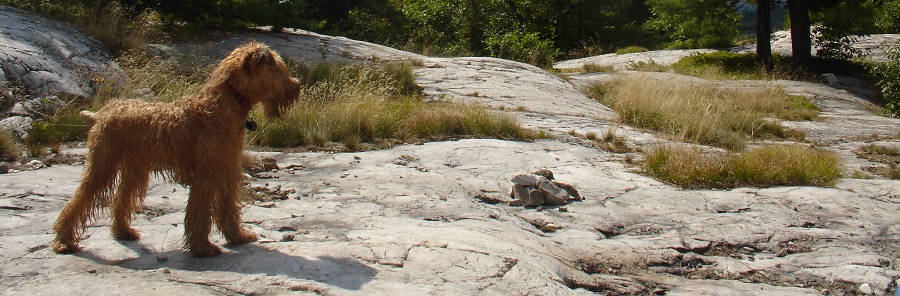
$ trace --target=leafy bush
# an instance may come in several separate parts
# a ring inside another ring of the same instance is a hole
[[[490,34],[485,41],[486,49],[493,56],[514,60],[527,63],[541,67],[549,67],[561,53],[554,45],[552,40],[544,39],[540,38],[537,33],[520,31],[515,30],[499,34]]]
[[[879,79],[877,86],[881,88],[882,95],[884,100],[884,107],[890,112],[896,115],[900,115],[900,42],[889,47],[888,52],[888,61],[882,63],[872,64],[869,68],[870,73]]]
[[[682,147],[660,146],[647,152],[643,168],[649,175],[685,188],[731,188],[747,186],[761,187],[786,185],[791,186],[833,186],[835,180],[841,176],[841,169],[838,158],[834,153],[808,148],[798,145],[773,145],[761,147],[744,153],[708,154],[701,150]]]
[[[708,0],[646,0],[647,4],[653,13],[653,18],[646,23],[646,27],[666,35],[671,41],[669,48],[711,48],[732,46],[738,35],[738,26],[741,16],[735,13],[734,1]]]
[[[855,35],[850,35],[846,32],[829,27],[815,27],[812,31],[814,38],[813,42],[820,48],[817,51],[817,56],[828,59],[849,60],[863,56],[863,51],[852,45],[858,42],[858,37]]]

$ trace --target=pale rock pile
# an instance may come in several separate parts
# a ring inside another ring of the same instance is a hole
[[[552,172],[546,169],[542,169],[528,174],[517,174],[510,180],[513,184],[510,197],[518,200],[523,206],[530,207],[534,207],[544,205],[565,205],[570,201],[583,199],[574,187],[574,186],[554,180]],[[512,206],[517,203],[511,203]]]

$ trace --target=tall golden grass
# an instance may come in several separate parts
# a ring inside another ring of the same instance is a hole
[[[379,142],[441,139],[461,137],[483,137],[516,140],[530,140],[537,136],[533,132],[522,127],[514,116],[488,110],[481,106],[440,101],[426,102],[417,86],[410,87],[412,68],[408,65],[387,65],[383,66],[326,64],[302,69],[306,74],[307,87],[301,92],[301,103],[296,104],[280,119],[260,122],[259,130],[250,134],[249,143],[278,147],[309,146],[324,146],[331,142],[343,144],[349,150],[365,149],[364,143],[375,144]],[[261,114],[256,110],[257,118]]]
[[[764,137],[795,138],[803,138],[801,133],[787,130],[773,118],[808,119],[814,117],[818,112],[810,103],[803,104],[797,101],[806,101],[801,98],[788,96],[783,90],[776,88],[765,88],[750,92],[744,92],[718,89],[713,83],[696,83],[661,81],[647,81],[646,77],[632,75],[604,84],[599,84],[587,89],[590,95],[619,113],[622,121],[629,124],[673,135],[686,142],[717,146],[737,151],[742,150],[747,139]]]
[[[760,147],[746,152],[718,154],[705,152],[698,148],[690,148],[679,146],[662,145],[647,151],[643,169],[650,175],[670,183],[687,188],[731,188],[747,186],[761,187],[791,185],[833,186],[836,179],[842,175],[838,156],[830,152],[809,148],[799,145],[772,145]]]
[[[10,133],[6,131],[0,130],[0,160],[14,160],[18,157],[21,152],[17,146],[15,141]]]

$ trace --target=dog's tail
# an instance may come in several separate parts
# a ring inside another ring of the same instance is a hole
[[[93,126],[96,122],[98,120],[94,117],[95,113],[90,111],[85,110],[80,112],[80,115],[89,126]]]

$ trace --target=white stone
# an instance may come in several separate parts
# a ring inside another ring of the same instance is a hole
[[[864,283],[860,285],[858,289],[861,294],[866,295],[874,295],[874,291],[873,290],[868,283]]]

